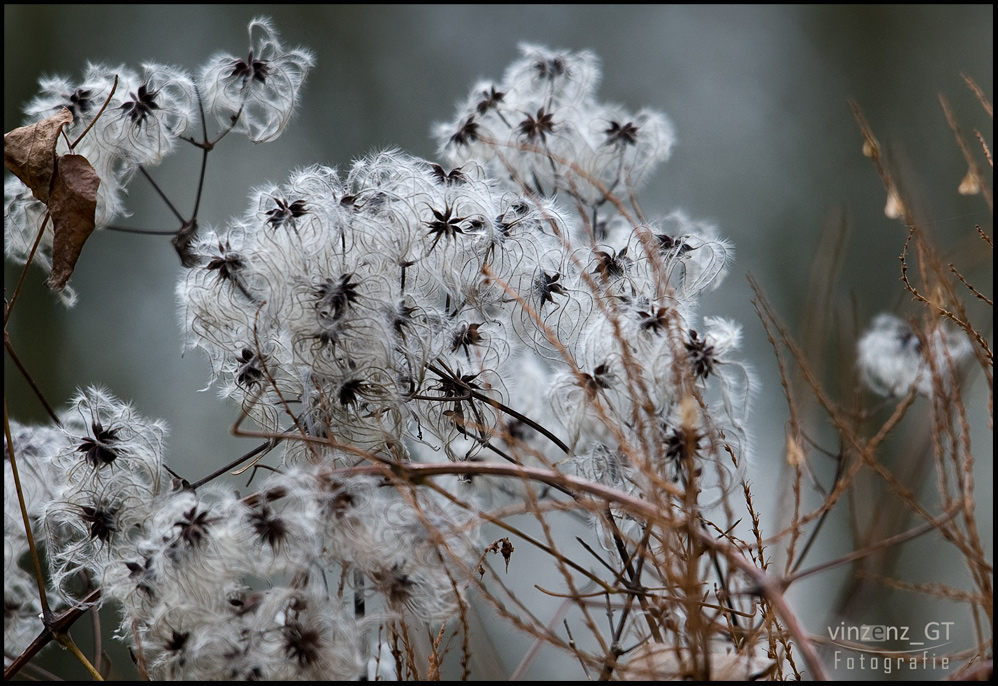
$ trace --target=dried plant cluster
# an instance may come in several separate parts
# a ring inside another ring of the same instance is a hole
[[[44,427],[5,419],[5,667],[16,674],[51,640],[64,644],[98,677],[108,662],[83,656],[66,632],[87,613],[117,624],[140,676],[163,679],[304,679],[496,677],[472,670],[484,638],[475,616],[491,612],[535,641],[512,676],[522,675],[545,643],[573,656],[579,678],[787,679],[828,675],[827,657],[786,598],[791,584],[828,568],[867,559],[926,532],[937,532],[967,562],[972,588],[912,587],[910,591],[954,597],[972,607],[978,643],[949,655],[955,674],[990,668],[993,616],[990,564],[978,533],[962,380],[972,371],[993,381],[989,328],[972,321],[962,300],[991,301],[954,270],[946,270],[907,209],[869,127],[860,119],[866,147],[910,232],[904,251],[905,285],[924,308],[908,321],[882,314],[858,342],[858,369],[867,386],[897,407],[880,426],[859,392],[837,401],[758,289],[757,308],[775,347],[790,408],[786,459],[795,505],[790,521],[765,531],[752,494],[751,407],[760,385],[739,352],[740,324],[700,313],[699,297],[721,285],[734,251],[714,227],[680,213],[646,218],[635,200],[643,181],[669,156],[675,134],[664,114],[600,103],[598,57],[528,45],[500,80],[478,82],[451,121],[436,126],[440,164],[391,150],[370,154],[343,171],[318,165],[293,172],[285,184],[253,190],[245,214],[220,227],[199,226],[197,206],[171,239],[184,268],[176,288],[186,345],[208,356],[212,385],[238,409],[234,430],[259,442],[246,456],[196,479],[179,476],[163,461],[167,428],[100,387],[84,389]],[[209,153],[229,132],[270,143],[286,128],[314,59],[309,50],[285,48],[269,21],[252,22],[248,52],[214,55],[197,74],[150,63],[137,70],[89,65],[81,79],[47,78],[26,110],[30,123],[5,137],[5,229],[7,259],[48,269],[52,288],[72,301],[67,281],[91,231],[113,228],[125,211],[123,190],[183,143]],[[826,517],[862,479],[879,479],[919,523],[893,539],[870,530],[852,555],[808,568],[802,565]],[[939,504],[930,509],[877,460],[878,446],[917,401],[931,406],[929,464],[937,473]],[[821,411],[841,437],[835,481],[816,486],[807,469],[821,450],[809,440],[808,414]],[[221,475],[262,461],[248,495],[223,484]],[[523,578],[560,608],[546,617],[511,579]],[[991,199],[973,147],[964,144],[978,189]],[[516,564],[528,547],[548,559],[542,571]],[[14,310],[16,291],[5,303],[5,325]],[[566,541],[562,527],[589,533]]]

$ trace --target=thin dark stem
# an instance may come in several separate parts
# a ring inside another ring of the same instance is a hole
[[[164,192],[153,179],[143,166],[139,164],[138,169],[149,182],[157,193],[174,215],[182,224],[187,223],[184,218],[172,203]]]
[[[784,588],[801,579],[856,560],[870,555],[880,550],[888,549],[925,534],[935,529],[940,529],[941,525],[956,516],[959,511],[958,504],[936,518],[932,519],[910,530],[901,533],[836,559],[818,565],[812,568],[789,575],[779,581]]]
[[[711,556],[712,562],[715,572],[718,577],[720,586],[724,593],[724,597],[720,599],[723,607],[727,611],[731,625],[737,629],[739,627],[738,618],[738,614],[732,604],[730,592],[728,586],[728,581],[720,564],[719,556],[715,550],[711,550]],[[736,646],[741,647],[739,641],[738,634],[735,634]]]
[[[475,398],[487,403],[496,409],[501,411],[518,420],[542,434],[558,447],[562,451],[567,455],[571,455],[571,449],[556,436],[541,425],[506,405],[490,397],[472,390],[471,395]]]
[[[90,608],[91,612],[94,646],[93,645],[94,657],[92,663],[96,671],[100,674],[102,663],[103,652],[102,647],[102,632],[99,608],[95,605]]]
[[[53,673],[35,664],[29,663],[24,665],[24,670],[27,676],[34,677],[34,680],[42,681],[59,682],[64,680]],[[5,656],[12,660],[17,657],[9,653],[5,652]]]
[[[191,489],[195,490],[199,487],[215,479],[245,462],[261,454],[274,448],[285,437],[281,436],[277,436],[272,438],[225,466],[191,485]]]
[[[35,253],[49,221],[51,218],[51,213],[46,213],[42,223],[20,275],[17,285],[11,298],[6,308],[4,323],[4,327],[6,332],[6,327],[24,282]]]
[[[43,623],[47,626],[51,623],[52,613],[49,605],[42,567],[32,531],[30,518],[28,514],[21,485],[10,428],[6,400],[5,396],[4,401],[4,432],[7,445],[7,451],[18,502],[20,507],[23,525],[35,574],[35,578],[38,588],[40,605],[42,610]]]
[[[511,456],[504,451],[496,447],[489,441],[479,437],[479,440],[482,446],[491,450],[504,459],[513,464],[521,464],[519,460]]]
[[[604,511],[603,515],[607,520],[611,528],[614,544],[624,566],[623,572],[627,575],[625,586],[631,594],[638,597],[643,610],[645,610],[645,619],[654,642],[662,642],[662,637],[658,625],[648,611],[647,600],[644,596],[644,589],[640,582],[640,578],[643,566],[643,556],[639,556],[639,565],[637,571],[631,563],[632,557],[628,552],[622,535],[617,526],[611,509],[608,505]],[[623,573],[619,576],[622,580]]]
[[[176,230],[151,230],[114,226],[107,226],[104,230],[117,232],[143,235],[166,236],[175,236],[177,232]]]
[[[16,354],[8,337],[5,333],[5,348],[8,354],[31,388],[43,406],[46,412],[57,426],[61,426],[61,422],[51,406],[49,404],[41,391]]]
[[[608,570],[615,575],[619,573],[600,555],[587,543],[582,538],[577,536],[576,541],[588,552]]]
[[[202,147],[202,159],[195,201],[192,215],[192,219],[196,219],[199,210],[205,178],[208,155],[213,146],[207,146],[208,138],[206,120],[200,91],[196,89],[197,98],[201,116],[203,140],[207,143]]]
[[[807,541],[801,551],[795,563],[791,569],[791,573],[796,573],[802,565],[806,556],[817,539],[819,533],[823,525],[831,511],[831,508],[825,508],[819,518]],[[836,472],[831,491],[834,491],[843,475],[843,470],[844,462],[842,453],[839,454]]]
[[[72,606],[57,617],[51,620],[23,651],[5,668],[4,679],[9,680],[28,664],[41,650],[54,640],[57,640],[58,635],[63,634],[99,600],[101,593],[101,589],[94,589],[76,605]]]
[[[490,405],[494,408],[522,422],[545,436],[567,455],[571,454],[570,448],[556,436],[541,425],[497,400],[476,391],[466,384],[462,384],[470,397],[477,399]],[[460,379],[443,371],[431,364],[427,364],[426,368],[443,378],[460,383]],[[446,400],[456,400],[452,396]]]
[[[82,133],[70,144],[70,148],[74,149],[91,129],[102,115],[110,103],[118,85],[118,75],[115,75],[113,81],[111,89],[106,99],[101,108]]]
[[[232,131],[241,115],[242,107],[236,115],[232,118],[232,122],[229,127],[222,132],[216,139],[209,141],[207,137],[206,122],[203,109],[200,98],[198,93],[199,105],[201,109],[201,114],[203,137],[203,141],[198,141],[189,136],[182,136],[181,139],[186,141],[197,147],[210,150]]]
[[[612,644],[619,647],[621,639],[629,617],[632,608],[633,602],[639,594],[643,594],[644,589],[639,586],[636,590],[631,588],[632,592],[628,594],[618,622],[614,632]],[[646,549],[651,533],[651,527],[645,525],[645,530],[636,552],[642,551]],[[640,580],[646,558],[644,554],[637,555],[637,568],[635,571],[635,577]]]

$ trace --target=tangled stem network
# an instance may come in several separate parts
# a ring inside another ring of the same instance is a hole
[[[440,163],[388,149],[357,160],[344,172],[316,164],[250,193],[247,210],[220,227],[199,224],[200,193],[210,152],[231,132],[269,143],[286,130],[315,57],[307,49],[286,49],[269,19],[255,19],[240,56],[219,52],[196,73],[149,63],[139,71],[90,65],[81,79],[47,78],[26,112],[32,123],[62,116],[47,156],[80,155],[99,177],[90,229],[109,229],[124,212],[124,189],[137,177],[151,181],[181,226],[172,236],[184,269],[175,290],[186,350],[201,350],[210,364],[210,384],[239,410],[234,432],[264,441],[236,461],[195,480],[174,473],[164,459],[167,429],[101,387],[85,388],[46,427],[7,422],[5,474],[5,639],[8,675],[19,672],[47,640],[60,639],[85,609],[118,612],[117,636],[130,646],[140,675],[163,679],[335,679],[471,675],[476,612],[491,611],[536,641],[565,651],[589,678],[797,678],[827,674],[814,641],[784,595],[790,585],[813,571],[798,569],[811,543],[797,545],[809,522],[823,519],[860,468],[871,467],[873,447],[813,382],[853,454],[817,511],[802,515],[777,539],[764,539],[749,480],[755,373],[740,357],[741,325],[729,319],[700,315],[700,297],[721,286],[735,251],[713,226],[678,211],[647,221],[635,200],[638,189],[670,154],[675,134],[665,114],[599,102],[600,63],[595,54],[524,45],[501,79],[476,83],[451,120],[435,126]],[[974,342],[941,327],[923,336],[886,315],[858,343],[863,377],[876,391],[905,398],[902,415],[918,390],[936,401],[959,390],[952,378]],[[17,179],[5,183],[5,244],[8,258],[49,268],[63,260],[60,208]],[[202,151],[196,208],[186,216],[171,204],[148,171],[184,142]],[[789,384],[781,345],[804,360],[760,293],[760,309]],[[787,437],[800,494],[805,436],[795,417]],[[517,589],[518,576],[562,607],[546,617]],[[253,491],[242,495],[216,477],[253,467]],[[789,537],[789,560],[783,574],[776,573],[766,547]],[[943,531],[959,510],[952,501],[930,526]],[[544,558],[528,571],[519,562],[524,547]],[[28,570],[20,559],[39,547],[44,554]],[[505,559],[505,575],[490,564],[497,553]]]

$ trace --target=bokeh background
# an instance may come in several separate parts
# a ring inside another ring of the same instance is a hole
[[[736,246],[737,260],[727,281],[703,301],[703,313],[735,317],[745,326],[745,354],[762,382],[755,408],[755,448],[749,476],[765,507],[763,524],[775,529],[787,495],[781,479],[787,412],[774,357],[752,305],[746,274],[754,275],[785,320],[796,330],[807,316],[805,296],[823,226],[848,226],[841,277],[832,299],[837,325],[827,340],[825,378],[832,384],[850,366],[856,331],[878,312],[914,313],[898,279],[904,226],[884,216],[885,193],[870,161],[859,154],[862,140],[846,100],[855,99],[902,174],[917,216],[949,259],[990,292],[993,257],[975,238],[975,224],[991,232],[992,218],[980,196],[961,196],[955,191],[967,169],[937,100],[945,94],[966,133],[976,129],[991,143],[993,123],[962,80],[966,73],[993,99],[993,5],[695,7],[643,6],[267,6],[287,44],[310,47],[318,56],[297,117],[278,142],[259,147],[232,136],[210,158],[200,224],[219,226],[244,209],[249,188],[286,179],[289,170],[317,162],[346,168],[352,160],[380,147],[396,147],[433,160],[432,123],[448,119],[477,78],[499,78],[523,41],[559,48],[594,50],[604,62],[600,98],[629,108],[654,107],[671,117],[680,140],[672,156],[639,195],[646,214],[653,216],[677,209],[715,224]],[[102,232],[91,237],[72,281],[81,302],[67,311],[44,289],[42,271],[33,269],[8,331],[16,351],[53,404],[62,405],[78,387],[100,383],[171,426],[170,465],[192,480],[253,446],[228,434],[237,412],[206,389],[208,366],[196,353],[182,358],[174,291],[181,267],[167,239]],[[4,5],[4,130],[16,127],[41,74],[80,75],[87,60],[136,67],[149,60],[195,69],[215,52],[246,53],[246,23],[263,9],[238,6]],[[970,377],[980,512],[989,553],[993,548],[992,436],[987,426],[987,386]],[[873,623],[952,621],[969,631],[969,615],[962,607],[938,607],[915,595],[871,597],[860,619]],[[956,561],[951,573],[939,538],[906,545],[893,571],[900,576],[962,584],[967,576]],[[829,613],[843,597],[838,571],[801,585],[794,597],[811,632],[819,634],[842,619]],[[200,156],[183,148],[153,174],[184,213],[192,206]],[[146,184],[137,181],[130,188],[128,226],[171,230],[177,225]],[[4,393],[10,414],[24,422],[44,421],[46,415],[5,357]],[[815,562],[852,549],[849,512],[844,507],[823,535]],[[899,464],[921,449],[914,420],[882,459]],[[556,678],[558,661],[537,660],[532,676]],[[6,298],[12,293],[20,268],[8,263],[3,270]],[[838,448],[815,414],[813,435],[833,451]],[[816,461],[815,470],[827,486],[831,467]],[[991,337],[991,311],[978,316]],[[518,658],[499,652],[509,672]]]

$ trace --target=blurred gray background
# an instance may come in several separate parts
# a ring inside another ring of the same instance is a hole
[[[433,160],[432,123],[448,119],[478,77],[500,78],[522,40],[567,49],[592,49],[604,62],[600,98],[635,111],[646,106],[664,111],[674,123],[680,143],[640,196],[645,213],[652,216],[678,209],[713,223],[735,244],[737,260],[726,284],[704,300],[702,313],[735,317],[745,326],[745,353],[763,385],[755,407],[755,450],[750,476],[773,529],[783,495],[778,475],[784,459],[786,408],[773,355],[752,305],[746,274],[754,274],[783,318],[796,330],[805,314],[803,298],[823,225],[842,222],[851,227],[836,303],[841,306],[843,327],[828,339],[840,367],[829,367],[830,382],[851,359],[855,330],[878,312],[914,313],[898,279],[904,226],[884,216],[885,192],[871,162],[860,154],[861,136],[846,102],[855,98],[885,147],[899,163],[923,226],[945,253],[989,293],[993,257],[975,242],[975,223],[991,231],[992,218],[980,196],[962,197],[955,191],[967,168],[936,100],[944,93],[966,133],[978,128],[991,144],[993,125],[960,76],[966,73],[993,99],[993,6],[782,6],[778,7],[556,6],[200,6],[4,6],[4,130],[16,127],[41,74],[80,75],[87,60],[138,67],[144,60],[172,64],[194,70],[216,51],[245,55],[247,21],[266,10],[288,44],[310,47],[318,56],[295,121],[277,142],[258,147],[232,136],[210,158],[200,224],[219,226],[244,209],[249,188],[269,182],[282,183],[291,169],[317,162],[346,168],[355,157],[391,145]],[[207,365],[196,353],[183,358],[173,292],[181,267],[167,239],[102,232],[91,237],[71,282],[81,295],[78,307],[67,311],[44,289],[42,271],[33,269],[8,331],[16,351],[53,404],[62,405],[78,387],[99,383],[134,403],[141,413],[169,421],[171,465],[193,480],[255,445],[228,435],[237,412],[206,391]],[[192,206],[200,158],[194,151],[182,149],[152,174],[184,213]],[[982,464],[978,482],[987,548],[993,545],[992,440],[983,409],[972,418],[984,428],[974,444]],[[839,578],[832,573],[798,589],[808,629],[824,634]],[[131,185],[129,226],[172,230],[177,224],[140,178]],[[5,395],[11,415],[25,422],[44,421],[44,413],[5,357]],[[841,516],[839,535],[830,527],[815,561],[849,550],[848,517]],[[910,610],[904,600],[886,598],[869,621],[889,623]],[[939,566],[943,544],[936,537],[904,555]],[[9,298],[21,268],[4,264],[5,293]],[[914,448],[899,439],[884,461],[901,460]],[[969,382],[981,409],[988,393],[978,378]],[[991,335],[991,311],[978,316]],[[816,437],[830,439],[817,415]],[[949,583],[960,584],[966,573],[955,569]],[[816,465],[828,485],[830,465]]]

